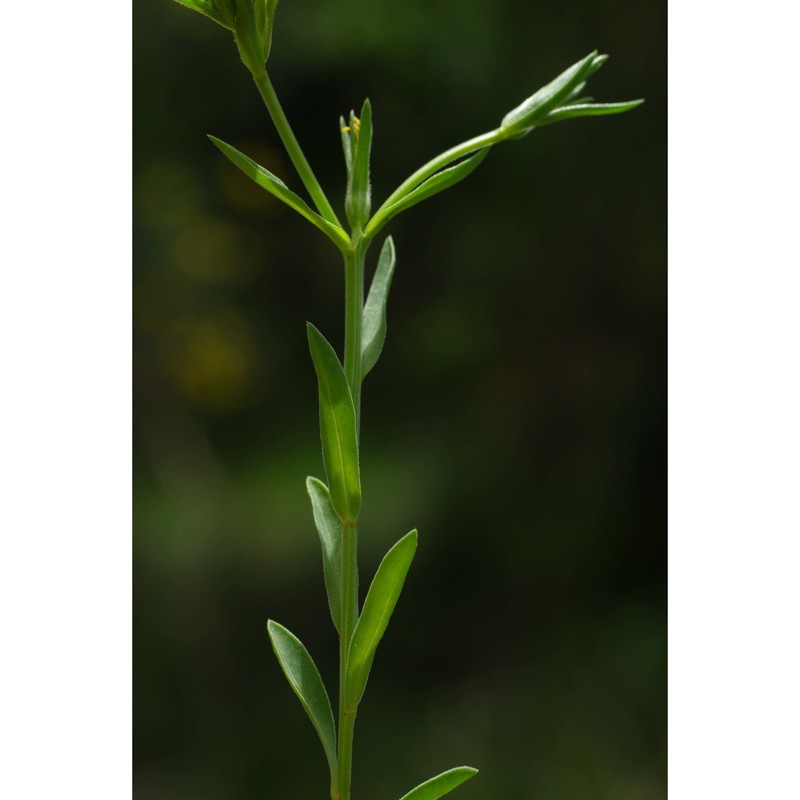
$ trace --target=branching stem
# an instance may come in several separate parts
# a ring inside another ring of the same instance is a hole
[[[457,159],[488,146],[494,145],[506,138],[506,134],[501,129],[497,129],[468,140],[447,150],[428,162],[417,170],[392,193],[373,216],[373,219],[379,217],[390,206],[428,178]]]
[[[305,187],[322,217],[332,224],[342,227],[334,211],[304,154],[291,128],[272,84],[266,72],[259,75],[254,76],[254,80],[279,135]]]

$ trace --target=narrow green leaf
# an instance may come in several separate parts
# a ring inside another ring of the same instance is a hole
[[[360,119],[356,119],[351,113],[351,124],[350,139],[354,144],[352,169],[347,189],[346,202],[346,213],[351,226],[355,228],[361,228],[368,221],[371,208],[371,190],[369,177],[372,137],[373,131],[371,105],[368,98],[363,105]]]
[[[299,213],[329,237],[342,251],[350,248],[350,240],[346,233],[340,228],[331,224],[311,209],[299,196],[294,193],[276,176],[232,146],[213,136],[208,137],[217,148],[249,177],[260,186],[278,198]]]
[[[617,103],[597,104],[588,103],[565,106],[549,113],[539,124],[540,126],[574,118],[609,115],[623,113],[640,106],[644,102],[643,98],[637,100]]]
[[[501,127],[508,131],[511,135],[522,132],[534,126],[545,114],[559,105],[568,97],[575,87],[585,80],[590,72],[599,68],[604,62],[595,50],[587,56],[574,64],[545,86],[540,89],[525,101],[506,115],[502,121]]]
[[[175,0],[180,4],[188,8],[199,12],[226,28],[230,30],[234,30],[235,24],[235,14],[233,10],[225,0],[222,2],[216,2],[216,0]]]
[[[341,521],[356,521],[360,509],[361,497],[355,410],[347,379],[335,351],[316,327],[308,322],[307,331],[310,350],[318,380],[322,450],[332,503]]]
[[[421,784],[401,798],[401,800],[437,800],[476,774],[478,770],[471,767],[462,766],[449,770]]]
[[[436,173],[392,205],[377,213],[367,226],[366,234],[372,236],[395,215],[440,192],[460,182],[472,173],[486,157],[491,148],[487,147],[479,151],[474,155],[453,166]]]
[[[336,744],[336,734],[331,704],[320,674],[310,655],[300,640],[284,627],[271,620],[267,624],[269,634],[275,654],[288,681],[304,708],[317,732],[324,749],[332,776],[336,775],[337,767]]]
[[[386,238],[380,254],[377,268],[373,277],[363,313],[362,336],[362,380],[376,363],[382,350],[387,330],[386,313],[387,300],[396,262],[396,250],[391,236]]]
[[[321,545],[325,585],[332,619],[337,632],[341,633],[342,593],[342,579],[341,575],[342,563],[342,526],[333,506],[328,488],[320,480],[309,476],[306,481],[307,492],[311,501],[313,514]]]
[[[352,143],[350,133],[350,128],[346,124],[343,116],[340,116],[340,132],[342,143],[343,153],[345,161],[348,185],[351,180],[353,153]]]
[[[348,654],[345,693],[346,708],[354,711],[363,695],[377,647],[386,629],[398,599],[417,546],[417,530],[412,530],[392,547],[381,562],[370,587],[350,643]]]

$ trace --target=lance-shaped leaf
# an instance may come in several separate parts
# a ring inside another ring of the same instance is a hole
[[[282,669],[288,681],[304,708],[317,732],[324,749],[332,776],[336,775],[337,766],[335,725],[330,700],[318,670],[310,655],[300,640],[284,627],[270,619],[267,625],[273,648]]]
[[[486,147],[474,155],[449,168],[442,170],[426,180],[416,188],[388,207],[377,212],[367,227],[366,234],[372,236],[395,215],[440,192],[460,182],[472,173],[480,164],[488,154],[490,148]]]
[[[328,488],[320,480],[309,476],[306,481],[307,492],[311,501],[313,514],[321,545],[325,586],[332,619],[337,632],[341,633],[342,595],[342,526],[333,506]]]
[[[502,121],[501,128],[513,135],[523,132],[532,127],[547,113],[562,103],[573,91],[577,86],[586,80],[590,73],[597,70],[605,61],[594,51],[577,62],[506,115]]]
[[[351,138],[351,127],[346,125],[344,117],[340,115],[340,132],[344,157],[345,161],[348,185],[350,185],[351,179],[351,174],[353,163],[353,144]]]
[[[476,774],[478,770],[471,767],[462,766],[449,770],[421,784],[401,798],[401,800],[437,800]]]
[[[362,379],[366,376],[378,360],[384,344],[387,329],[386,314],[387,300],[396,262],[396,252],[392,237],[387,237],[381,250],[377,267],[373,277],[363,313],[362,336]]]
[[[569,119],[584,117],[602,116],[623,113],[639,106],[643,103],[643,98],[632,101],[614,103],[600,104],[584,103],[561,107],[550,113],[537,124],[541,126]]]
[[[348,653],[345,692],[345,705],[348,710],[355,710],[363,694],[377,647],[386,629],[398,599],[417,546],[417,530],[412,530],[392,547],[381,562],[370,587],[352,637]]]
[[[299,213],[324,233],[343,251],[350,247],[350,239],[342,229],[328,222],[315,212],[297,195],[290,190],[279,178],[232,146],[209,134],[209,138],[219,150],[257,184],[278,198]]]
[[[356,520],[360,509],[361,497],[355,412],[352,397],[345,373],[333,348],[315,326],[308,322],[307,331],[310,350],[318,381],[320,422],[322,451],[333,506],[342,523]]]
[[[371,208],[371,190],[369,174],[373,126],[370,100],[366,99],[363,105],[360,118],[356,118],[351,112],[349,136],[352,147],[352,168],[349,172],[345,203],[347,218],[353,228],[361,227],[368,221]]]

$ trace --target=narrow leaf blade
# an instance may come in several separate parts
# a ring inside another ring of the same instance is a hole
[[[348,654],[345,692],[346,708],[355,710],[363,694],[377,647],[385,631],[397,602],[417,546],[417,530],[412,530],[392,547],[381,562],[370,587],[350,643]]]
[[[328,488],[316,478],[308,477],[306,481],[306,487],[312,506],[312,510],[322,549],[323,570],[327,596],[334,627],[341,634],[342,592],[342,579],[341,575],[342,563],[342,526],[333,506]]]
[[[213,136],[209,135],[209,139],[225,156],[257,184],[275,196],[304,217],[327,236],[341,249],[347,249],[350,245],[350,240],[346,233],[340,228],[331,224],[311,209],[300,197],[290,190],[279,178],[232,146]]]
[[[367,235],[373,235],[394,216],[424,200],[429,198],[465,179],[478,167],[488,154],[490,147],[485,147],[474,155],[453,166],[436,173],[395,203],[382,211],[378,212],[368,226]]]
[[[356,520],[360,509],[361,496],[355,410],[347,379],[335,351],[316,327],[308,322],[307,331],[310,351],[318,380],[322,451],[333,507],[342,522]]]
[[[476,774],[478,770],[471,767],[462,766],[449,770],[421,784],[401,798],[401,800],[437,800]]]
[[[362,337],[362,380],[376,363],[382,350],[386,335],[387,326],[386,317],[386,305],[396,263],[396,251],[392,237],[387,237],[381,250],[377,267],[370,288],[363,312]]]
[[[332,776],[336,775],[337,764],[336,747],[336,734],[331,704],[320,674],[310,655],[300,640],[284,627],[271,620],[267,623],[268,631],[275,654],[288,681],[301,703],[316,730],[324,749]]]
[[[586,103],[564,106],[550,113],[541,121],[540,126],[574,118],[585,117],[602,116],[623,113],[642,105],[644,99],[638,99],[633,101],[599,104]]]

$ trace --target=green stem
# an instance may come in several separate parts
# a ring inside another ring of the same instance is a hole
[[[332,224],[342,227],[335,213],[304,154],[291,128],[272,84],[266,72],[254,76],[254,80],[281,139],[304,185],[322,217]]]
[[[361,230],[354,230],[351,236],[353,243],[353,252],[345,254],[345,325],[344,370],[350,386],[356,413],[357,431],[359,430],[362,359],[361,358],[363,310],[364,302],[364,264],[368,242],[362,238]]]
[[[382,205],[378,211],[373,215],[373,219],[381,215],[383,211],[416,187],[425,180],[457,159],[488,146],[493,145],[508,137],[502,129],[497,129],[468,140],[445,151],[418,169],[396,189]]]
[[[345,690],[348,649],[358,616],[357,521],[346,521],[343,525],[342,556],[342,613],[341,617],[340,660],[337,793],[334,800],[350,800],[353,742],[356,708],[347,708],[345,704]],[[368,243],[361,238],[361,231],[355,230],[351,237],[354,243],[354,250],[345,254],[345,327],[344,370],[350,386],[356,413],[357,439],[359,436],[360,402],[362,375],[361,344],[364,296],[364,264]]]
[[[343,525],[342,558],[342,581],[343,585],[342,600],[343,605],[340,644],[339,720],[338,729],[338,756],[337,793],[334,800],[350,800],[353,740],[356,709],[347,709],[344,703],[348,648],[358,613],[357,588],[358,584],[357,565],[357,522],[348,522]]]

